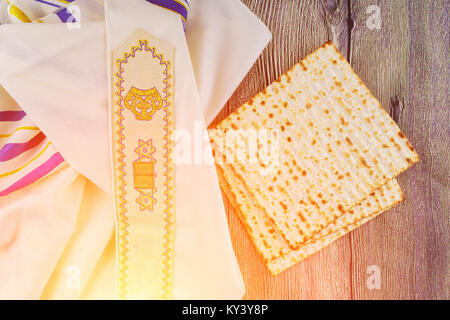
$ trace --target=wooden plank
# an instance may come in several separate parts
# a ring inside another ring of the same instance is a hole
[[[448,173],[448,158],[448,135],[442,136],[448,128],[448,105],[444,99],[447,72],[442,72],[440,62],[446,60],[444,52],[449,43],[441,40],[448,37],[448,28],[438,27],[437,21],[445,22],[444,0],[431,5],[429,1],[417,2],[403,0],[385,1],[362,0],[352,2],[351,13],[355,23],[351,39],[351,61],[354,69],[394,119],[421,155],[422,161],[398,178],[407,200],[351,234],[352,244],[352,290],[356,299],[388,299],[447,298],[446,259],[448,240],[448,196],[448,182],[440,185],[434,176],[442,177],[444,182]],[[371,289],[367,287],[367,268],[371,265],[378,265],[381,271],[381,289]],[[369,20],[371,15],[376,14],[377,6],[381,14],[381,30],[372,29],[374,20]],[[434,127],[443,144],[432,143],[433,133],[429,131]],[[446,155],[438,160],[432,155]],[[441,166],[433,165],[436,160],[441,162]],[[367,11],[370,5],[377,5],[372,10]]]
[[[450,228],[448,216],[449,183],[448,178],[449,167],[448,56],[448,0],[428,1],[388,0],[320,0],[297,1],[291,0],[242,0],[246,5],[265,22],[273,34],[273,40],[214,122],[219,121],[324,42],[331,39],[352,64],[355,70],[413,143],[423,161],[398,178],[406,197],[406,201],[346,236],[277,277],[269,274],[228,201],[224,197],[232,239],[247,289],[246,299],[380,299],[449,298],[449,258]],[[373,264],[381,268],[381,288],[370,290],[367,286],[367,268]],[[381,14],[381,29],[370,28],[377,20],[368,20],[376,11],[368,11],[369,5],[377,5]]]
[[[415,240],[415,264],[414,268],[415,280],[415,299],[449,299],[450,220],[449,215],[449,149],[449,104],[448,93],[449,71],[449,0],[438,0],[436,1],[410,1],[408,6],[410,19],[409,24],[411,38],[410,49],[409,80],[409,95],[408,106],[410,111],[405,118],[405,124],[422,159],[421,163],[411,171],[411,203],[414,216]]]
[[[408,68],[409,46],[409,31],[404,26],[408,25],[408,14],[407,1],[383,1],[364,0],[352,2],[351,13],[354,24],[351,39],[351,62],[355,71],[394,119],[405,133],[407,137],[411,137],[410,127],[406,124],[409,113],[408,107],[405,103],[408,99]],[[399,298],[408,299],[414,297],[414,245],[414,218],[412,212],[410,197],[411,193],[408,187],[411,177],[410,169],[399,178],[399,182],[405,194],[407,200],[401,205],[391,209],[377,218],[351,233],[352,249],[352,290],[355,299],[388,299]],[[367,286],[367,270],[372,264],[380,268],[380,289],[372,289]],[[376,19],[372,20],[378,13],[379,9],[381,30],[376,28]]]

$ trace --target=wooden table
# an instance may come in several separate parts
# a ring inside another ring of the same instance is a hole
[[[443,0],[301,0],[242,0],[266,24],[273,34],[273,39],[215,121],[220,120],[269,84],[302,58],[328,40],[332,40],[347,58],[355,70],[401,128],[421,156],[421,161],[398,178],[406,197],[406,201],[345,236],[329,246],[276,277],[270,275],[228,201],[226,205],[233,244],[247,288],[246,299],[449,299],[450,224],[449,219],[449,103],[448,99],[449,65],[449,0]],[[368,268],[374,265],[379,267],[381,279],[380,289],[371,289],[367,286]]]

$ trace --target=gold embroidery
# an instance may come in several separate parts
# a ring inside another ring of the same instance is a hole
[[[163,101],[157,89],[155,88],[144,90],[133,87],[131,87],[126,96],[124,102],[126,108],[132,111],[135,115],[137,120],[151,120],[153,116],[156,111],[162,108]]]
[[[139,203],[141,212],[147,210],[153,212],[154,205],[157,201],[154,196],[156,192],[155,179],[156,175],[155,170],[155,163],[156,161],[153,156],[156,151],[153,145],[152,139],[145,142],[140,139],[138,142],[139,146],[135,150],[139,157],[133,164],[133,175],[134,187],[140,194],[136,201]]]
[[[114,191],[116,206],[117,261],[118,265],[117,280],[118,297],[122,299],[171,299],[173,290],[174,229],[175,219],[174,186],[174,164],[171,157],[173,146],[172,134],[174,129],[174,86],[173,69],[174,47],[142,30],[136,30],[122,45],[113,50],[112,93],[114,102],[110,107],[113,150],[114,176]],[[144,74],[140,72],[144,68],[151,71]],[[152,121],[139,121],[148,117]],[[142,214],[148,209],[152,214]],[[152,88],[144,90],[137,88]],[[138,141],[137,147],[133,141]]]
[[[154,187],[154,163],[152,162],[136,162],[133,164],[134,176],[134,187],[137,189],[153,189]]]

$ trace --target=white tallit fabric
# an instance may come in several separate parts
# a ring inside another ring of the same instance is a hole
[[[6,196],[37,181],[65,164],[63,157],[34,122],[30,115],[26,114],[16,103],[0,85],[0,197]],[[48,1],[32,0],[0,0],[0,23],[12,23],[37,22],[35,23],[70,21],[76,18],[78,23],[66,25],[72,28],[80,27],[80,23],[84,21],[102,21],[104,16],[103,2],[99,0],[92,1],[80,0],[83,10],[83,15],[81,20],[81,7],[70,4],[75,0],[52,0]],[[47,14],[44,18],[35,18]],[[74,16],[70,13],[70,9],[74,12]],[[16,51],[21,51],[15,48]]]
[[[110,196],[108,134],[105,30],[103,22],[82,21],[81,29],[69,29],[57,24],[9,25],[0,26],[0,83],[36,123],[64,156],[70,166],[59,169],[44,179],[5,198],[0,198],[0,298],[78,298],[114,298],[114,241],[104,250],[113,233],[114,222],[112,204]],[[189,60],[193,61],[199,92],[197,111],[191,111],[201,121],[201,110],[213,118],[256,59],[269,40],[271,34],[239,1],[219,0],[193,0],[191,4],[192,15],[188,23],[184,55],[186,72],[194,76]],[[184,178],[182,173],[178,178],[185,179],[203,175],[207,197],[200,195],[191,199],[177,194],[179,201],[190,207],[186,215],[176,213],[175,278],[175,298],[189,299],[240,298],[244,289],[229,239],[226,219],[213,166],[186,165]],[[68,286],[69,275],[78,268],[80,272],[80,286]],[[128,7],[138,16],[152,5],[142,2],[142,9]],[[155,7],[154,14],[171,16],[165,9]],[[236,34],[235,24],[241,26],[239,36],[233,39]],[[240,46],[248,50],[237,52],[233,49]],[[208,42],[217,38],[223,38],[224,42]],[[59,241],[49,242],[53,235]],[[224,65],[222,57],[230,58]],[[40,228],[41,224],[55,228]],[[190,27],[197,36],[190,35]],[[64,223],[58,229],[62,216]],[[34,268],[32,274],[26,268]],[[78,1],[80,6],[87,1]]]
[[[0,24],[34,22],[41,22],[40,18],[44,17],[47,19],[53,19],[52,13],[56,12],[60,9],[63,9],[70,5],[77,0],[0,0]],[[90,2],[94,2],[101,3],[103,0],[90,0]],[[90,13],[89,10],[92,8],[85,6],[84,9]]]

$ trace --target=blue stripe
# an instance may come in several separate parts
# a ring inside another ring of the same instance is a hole
[[[52,3],[42,0],[36,0],[34,1],[38,2],[52,6],[59,8],[60,8],[60,6],[56,4]]]
[[[70,18],[72,20],[69,22],[76,22],[76,20],[69,11],[66,7],[64,7],[59,10],[58,10],[54,13],[59,17],[61,21],[65,23],[69,21]]]
[[[179,14],[184,18],[184,19],[183,23],[187,21],[188,13],[187,8],[183,5],[178,2],[171,0],[145,0],[156,5],[166,8]]]

